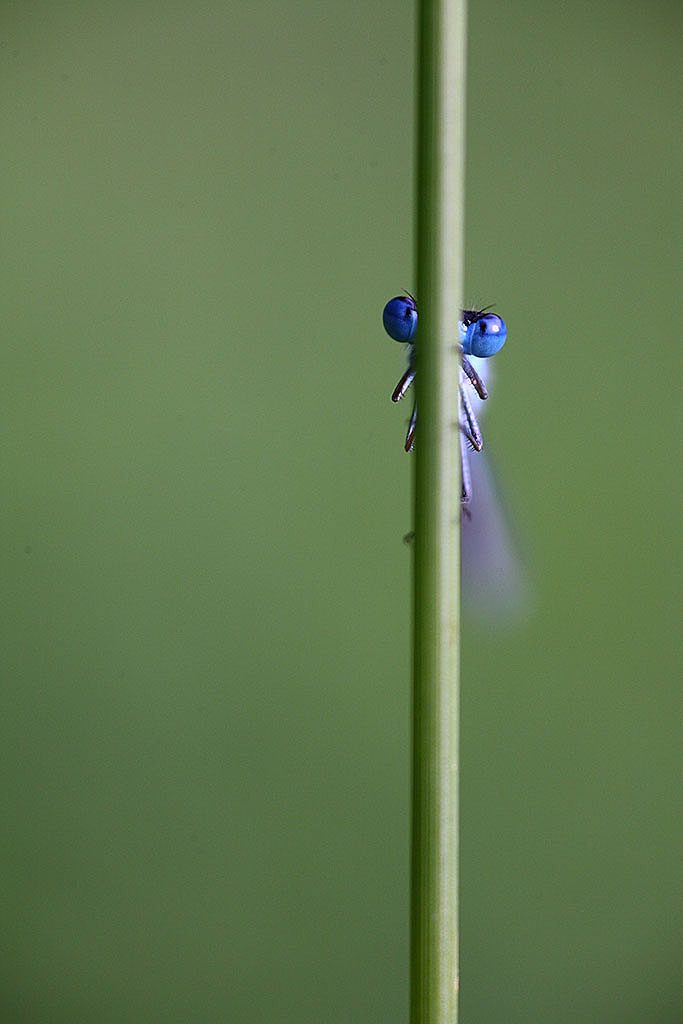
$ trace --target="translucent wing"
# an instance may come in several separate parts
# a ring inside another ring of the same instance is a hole
[[[485,452],[471,454],[469,461],[471,484],[471,501],[463,508],[461,557],[462,573],[462,599],[464,611],[484,620],[522,620],[530,613],[530,583],[517,540],[494,479],[489,457]]]
[[[484,620],[522,620],[529,614],[531,603],[530,581],[517,538],[497,485],[487,450],[489,433],[484,429],[485,451],[470,453],[467,459],[469,471],[471,496],[462,513],[462,598],[464,611]],[[492,381],[492,361],[472,358],[472,362],[490,391]],[[470,399],[478,420],[484,417],[487,403],[470,391]]]

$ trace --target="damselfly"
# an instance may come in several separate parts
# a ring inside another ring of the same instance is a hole
[[[459,385],[460,410],[459,417],[462,476],[462,542],[461,563],[464,600],[468,610],[487,622],[494,616],[500,620],[518,618],[529,610],[529,586],[525,567],[519,556],[517,541],[504,508],[492,471],[484,452],[479,417],[491,381],[490,360],[505,344],[508,329],[502,318],[488,309],[462,311],[458,331],[461,365]],[[384,307],[383,324],[390,337],[407,345],[408,365],[392,394],[392,400],[397,403],[404,397],[416,375],[416,336],[418,317],[416,301],[409,294],[392,298]],[[411,451],[414,446],[418,411],[414,405],[405,440],[405,451]]]
[[[507,326],[502,318],[486,309],[478,310],[463,310],[458,325],[461,366],[459,386],[460,410],[459,415],[461,460],[462,504],[469,504],[472,496],[472,479],[469,460],[469,452],[482,452],[483,440],[476,413],[468,391],[471,386],[480,400],[487,400],[488,394],[483,374],[479,372],[472,360],[486,359],[496,354],[504,346],[507,335]],[[392,400],[397,403],[403,398],[416,376],[416,337],[418,314],[415,299],[408,294],[391,298],[383,309],[383,326],[392,339],[407,344],[408,366],[393,391]],[[415,404],[410,418],[404,446],[409,453],[414,447],[417,422],[417,405]]]

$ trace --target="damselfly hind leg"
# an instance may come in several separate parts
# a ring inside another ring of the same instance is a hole
[[[472,494],[471,483],[471,478],[469,466],[469,455],[465,438],[461,432],[460,444],[461,456],[461,503],[465,505],[470,502]]]
[[[464,435],[473,449],[479,452],[483,447],[483,440],[476,416],[464,388],[460,385],[459,391],[462,414],[462,419],[460,424],[461,430]]]
[[[406,453],[412,451],[414,447],[417,418],[417,406],[415,405],[412,411],[404,445]]]

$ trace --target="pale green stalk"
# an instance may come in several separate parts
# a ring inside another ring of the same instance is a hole
[[[419,23],[419,71],[417,209],[417,296],[419,304],[418,370],[416,384],[419,415],[415,465],[414,671],[411,920],[411,1024],[456,1024],[458,989],[458,765],[459,693],[460,467],[458,416],[458,379],[457,322],[463,305],[465,80],[466,0],[421,0]]]

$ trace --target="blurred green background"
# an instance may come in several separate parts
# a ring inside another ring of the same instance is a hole
[[[405,414],[388,400],[404,358],[380,328],[383,301],[413,284],[414,5],[407,3],[71,2],[2,3],[2,375],[3,558],[1,784],[3,902],[0,1013],[3,1022],[302,1022],[336,1024],[407,1021],[409,703],[410,461],[401,451]],[[677,4],[479,2],[470,5],[467,300],[495,303],[510,325],[486,430],[535,576],[536,610],[516,629],[469,623],[463,657],[462,1022],[674,1023],[683,1021],[680,623],[677,375],[680,369],[680,10]]]

